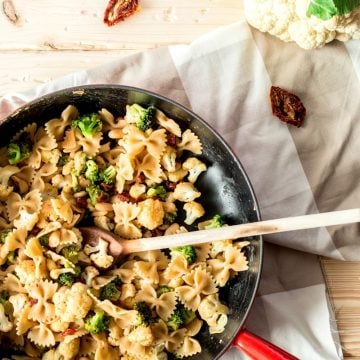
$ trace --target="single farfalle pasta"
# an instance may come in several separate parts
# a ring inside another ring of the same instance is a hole
[[[166,360],[170,353],[179,359],[201,353],[201,344],[196,337],[205,326],[211,334],[224,332],[228,319],[228,309],[221,299],[219,289],[240,272],[249,269],[244,249],[250,243],[227,240],[198,245],[135,253],[117,258],[105,238],[88,244],[78,227],[94,225],[127,240],[165,235],[182,233],[193,230],[225,226],[221,215],[207,216],[209,210],[202,206],[203,195],[197,183],[210,166],[201,158],[202,143],[196,134],[153,106],[127,105],[125,114],[114,114],[106,109],[83,114],[71,103],[59,115],[40,125],[31,123],[14,135],[8,145],[0,149],[0,341],[7,341],[27,358],[60,359],[79,359]]]
[[[166,292],[158,295],[157,291],[155,290],[153,286],[149,285],[144,285],[140,290],[135,297],[135,301],[143,301],[147,303],[150,307],[156,311],[157,315],[165,321],[168,320],[175,310],[177,297],[175,292],[173,291]]]

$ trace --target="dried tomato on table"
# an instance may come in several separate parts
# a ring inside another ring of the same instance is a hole
[[[299,127],[301,126],[306,115],[306,110],[299,97],[279,87],[272,86],[270,90],[270,98],[272,109],[273,114],[279,118],[283,122]]]
[[[104,17],[104,21],[108,26],[112,26],[130,16],[138,10],[139,8],[138,0],[110,0],[105,10]]]

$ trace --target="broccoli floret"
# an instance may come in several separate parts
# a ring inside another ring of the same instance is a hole
[[[73,245],[69,245],[71,246],[64,247],[61,251],[61,254],[68,260],[72,262],[73,264],[77,264],[78,262],[78,256],[79,256],[77,247]]]
[[[174,291],[174,288],[170,287],[166,285],[160,285],[157,290],[157,295],[159,296],[166,293]]]
[[[64,286],[71,287],[75,280],[75,278],[74,274],[70,273],[62,273],[64,274],[60,274],[57,280],[58,283],[62,286]]]
[[[99,168],[95,161],[93,160],[88,160],[86,163],[85,178],[92,182],[93,183],[99,180]]]
[[[109,318],[105,315],[104,311],[98,310],[97,310],[93,313],[89,315],[85,318],[85,328],[89,333],[94,334],[102,332],[107,331],[109,326]]]
[[[192,311],[187,309],[183,306],[178,304],[174,312],[167,321],[166,323],[168,327],[175,331],[179,329],[179,328],[188,324],[193,320],[194,320],[196,316],[195,312]]]
[[[109,185],[114,183],[116,176],[116,168],[113,166],[111,165],[103,171],[101,175],[101,179],[107,184],[109,184]]]
[[[80,190],[79,180],[78,179],[78,175],[77,173],[73,168],[71,172],[72,187],[75,193],[76,192]]]
[[[194,247],[190,245],[186,245],[181,247],[172,248],[171,251],[175,253],[179,253],[181,254],[185,257],[188,264],[189,265],[193,264],[196,261],[197,257],[196,251]]]
[[[44,235],[42,236],[38,239],[40,243],[41,246],[43,247],[47,247],[49,243],[49,235]]]
[[[79,128],[84,136],[87,137],[91,137],[96,133],[101,131],[102,127],[102,123],[98,114],[96,113],[91,113],[93,114],[84,115],[79,118],[75,120],[73,120],[72,125],[75,128]]]
[[[0,241],[3,245],[5,243],[8,236],[12,231],[11,229],[5,229],[0,232]]]
[[[70,158],[69,155],[65,154],[61,154],[58,160],[57,165],[62,166],[63,166],[68,162]]]
[[[159,198],[164,201],[166,198],[166,189],[161,185],[155,185],[157,184],[153,185],[147,190],[147,196],[149,197],[153,197],[155,196]]]
[[[133,309],[137,311],[138,311],[137,324],[138,326],[147,327],[148,327],[153,320],[152,315],[152,313],[150,307],[143,301],[134,304]]]
[[[165,214],[164,219],[164,223],[166,224],[170,224],[174,223],[175,220],[177,216],[177,210],[173,211],[175,212],[168,213],[170,212],[166,213]]]
[[[7,256],[7,260],[10,264],[14,264],[15,263],[15,259],[16,255],[15,251],[10,251]]]
[[[121,283],[119,278],[116,278],[113,280],[108,284],[101,288],[100,297],[101,300],[105,300],[116,301],[120,299],[121,293],[118,287],[122,284]]]
[[[206,229],[218,228],[222,227],[225,223],[221,215],[217,214],[210,220],[209,224],[204,227]]]
[[[3,305],[5,313],[8,315],[11,311],[12,306],[8,299],[9,299],[9,293],[5,291],[1,291],[3,292],[0,292],[0,303]]]
[[[78,265],[77,265],[73,268],[75,272],[74,277],[75,275],[75,278],[81,277],[80,276],[82,272],[82,268]]]
[[[78,177],[80,175],[85,171],[86,167],[87,157],[86,153],[82,152],[79,152],[75,154],[74,159],[74,168]]]
[[[30,139],[29,135],[27,132],[23,132],[19,137],[19,139],[10,143],[7,147],[7,154],[9,162],[9,163],[13,165],[18,163],[24,160],[30,156],[32,151],[32,143]]]
[[[65,268],[70,268],[74,270],[74,273],[71,273],[72,277],[73,275],[74,280],[77,278],[79,278],[82,272],[82,268],[78,265],[74,265],[73,263],[69,262],[65,264]]]
[[[194,311],[188,309],[183,306],[179,308],[181,309],[180,310],[183,318],[184,324],[185,325],[187,325],[196,318],[196,315]]]
[[[98,202],[100,197],[102,197],[103,193],[103,192],[99,186],[94,184],[93,184],[86,188],[86,190],[90,198],[91,204],[94,205]]]
[[[148,108],[144,108],[138,104],[134,104],[132,105],[127,107],[127,111],[126,116],[131,119],[135,121],[137,128],[143,131],[145,131],[151,128],[153,124],[153,120],[156,112],[156,108],[153,106],[149,106]]]
[[[182,314],[181,310],[177,308],[174,312],[166,322],[167,326],[173,330],[175,331],[177,330],[184,325],[183,315]]]

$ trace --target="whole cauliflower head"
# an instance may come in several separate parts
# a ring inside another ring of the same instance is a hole
[[[71,288],[62,287],[60,290],[55,293],[53,297],[53,301],[55,305],[55,311],[56,315],[66,322],[74,322],[78,319],[82,319],[86,316],[92,305],[92,300],[87,293],[87,286],[79,282],[75,282]]]
[[[360,39],[360,7],[354,9],[351,13],[341,16],[335,16],[328,20],[322,20],[313,15],[309,17],[306,14],[311,0],[245,0],[244,5],[246,18],[249,24],[263,32],[267,32],[287,42],[292,41],[296,42],[299,46],[305,49],[319,48],[335,39],[342,41],[346,41],[350,39]]]

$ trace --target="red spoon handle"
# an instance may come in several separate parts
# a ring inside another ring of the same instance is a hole
[[[265,340],[261,338],[246,330],[241,330],[235,339],[233,343],[238,348],[249,357],[254,360],[299,360],[299,359],[285,351]]]

